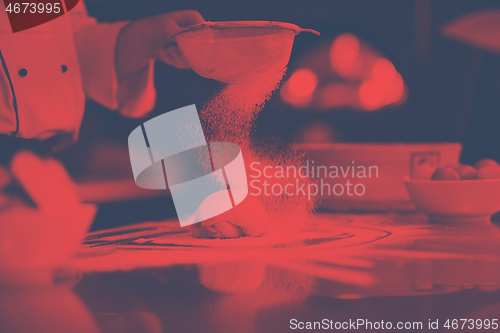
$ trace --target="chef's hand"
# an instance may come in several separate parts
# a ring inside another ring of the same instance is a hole
[[[191,11],[179,11],[165,14],[162,21],[164,28],[165,37],[158,53],[158,59],[170,65],[180,68],[186,69],[190,68],[176,44],[172,40],[172,34],[184,27],[200,23],[205,22],[201,14],[196,11]]]
[[[248,194],[243,201],[230,210],[224,213],[191,225],[192,235],[197,238],[237,238],[246,236],[255,237],[261,236],[269,230],[270,226],[270,219],[265,209],[257,198]],[[205,206],[204,209],[210,212],[215,207]],[[197,212],[198,217],[207,212],[202,211]]]
[[[82,204],[76,186],[62,165],[54,159],[41,158],[33,153],[26,151],[20,151],[13,157],[9,167],[0,167],[0,245],[0,280],[14,283],[49,282],[48,275],[41,274],[32,276],[31,272],[17,276],[18,272],[38,271],[49,271],[63,265],[77,249],[95,214],[97,207]],[[20,281],[15,280],[23,276]]]
[[[30,210],[35,209],[46,212],[70,212],[81,205],[81,201],[77,191],[77,187],[68,174],[62,164],[54,159],[46,159],[28,151],[21,151],[13,157],[9,168],[0,165],[0,219],[13,207],[17,209],[24,207]],[[31,207],[33,203],[37,207]]]
[[[125,26],[120,33],[117,41],[116,52],[116,67],[118,78],[123,78],[142,69],[148,64],[151,59],[160,60],[170,65],[180,68],[190,68],[182,55],[179,49],[172,39],[172,35],[181,28],[200,23],[205,21],[199,12],[191,10],[182,10],[168,13],[135,21]]]

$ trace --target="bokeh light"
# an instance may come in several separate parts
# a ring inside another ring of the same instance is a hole
[[[303,68],[295,71],[290,77],[288,81],[284,83],[280,91],[281,98],[286,102],[300,108],[307,105],[311,102],[313,94],[318,84],[318,79],[315,73],[308,69]]]
[[[293,73],[288,82],[289,87],[288,87],[290,94],[300,98],[305,97],[313,93],[317,86],[318,81],[317,77],[315,73],[308,69],[298,69]]]
[[[374,111],[391,104],[401,104],[407,99],[407,91],[402,77],[390,60],[384,57],[374,48],[351,33],[343,33],[318,50],[323,55],[311,53],[307,62],[310,66],[300,66],[283,85],[280,92],[282,100],[286,103],[293,105],[297,109],[304,109],[308,107],[315,111],[324,111],[336,108],[347,107],[357,110]],[[324,55],[325,51],[330,53]]]
[[[332,44],[330,51],[330,60],[332,69],[345,79],[350,80],[358,79],[361,75],[363,70],[363,59],[359,52],[360,50],[360,41],[354,34],[345,33],[337,37]]]

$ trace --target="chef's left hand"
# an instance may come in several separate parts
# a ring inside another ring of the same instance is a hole
[[[266,233],[270,228],[271,224],[269,216],[259,199],[248,194],[247,197],[240,203],[227,212],[205,220],[201,217],[207,213],[210,215],[214,208],[218,211],[219,205],[204,206],[207,211],[202,210],[197,212],[198,216],[198,220],[202,222],[191,225],[192,235],[197,238],[237,238],[246,236],[255,237],[259,237]]]
[[[180,68],[190,68],[179,49],[172,39],[172,35],[181,28],[199,23],[206,22],[198,11],[188,10],[171,12],[148,18],[142,19],[132,22],[123,28],[117,40],[116,53],[116,69],[119,78],[124,77],[137,71],[145,67],[151,59],[160,60],[170,65]]]

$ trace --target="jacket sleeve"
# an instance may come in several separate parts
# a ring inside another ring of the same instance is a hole
[[[120,110],[121,114],[130,117],[140,117],[152,110],[155,104],[156,92],[154,85],[154,63],[152,59],[147,67],[119,81],[117,77],[115,66],[115,47],[120,31],[128,22],[106,23],[98,23],[96,19],[88,15],[84,4],[81,0],[76,7],[69,12],[74,33],[75,42],[82,78],[84,92],[87,97],[112,110]]]

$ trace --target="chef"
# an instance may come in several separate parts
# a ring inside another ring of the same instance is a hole
[[[154,63],[156,59],[179,68],[189,68],[181,53],[171,39],[172,34],[182,27],[203,22],[202,16],[197,11],[177,11],[135,21],[103,24],[88,15],[82,0],[66,14],[44,24],[16,33],[12,32],[4,1],[0,1],[0,228],[4,222],[14,223],[35,209],[41,211],[39,220],[45,220],[42,212],[62,209],[67,199],[74,196],[74,185],[62,166],[53,159],[42,158],[26,150],[35,152],[39,155],[46,155],[77,140],[87,97],[128,117],[142,117],[154,107],[156,94],[153,83]],[[13,182],[21,186],[26,194],[19,196],[18,190],[10,191]],[[26,195],[36,207],[27,204]]]
[[[83,1],[66,14],[44,24],[16,33],[12,32],[4,3],[0,0],[0,160],[5,159],[14,151],[24,148],[47,150],[58,149],[77,140],[86,97],[110,109],[115,110],[128,117],[142,117],[154,107],[156,94],[153,83],[154,61],[159,60],[179,68],[189,68],[178,48],[171,40],[172,33],[182,27],[203,22],[202,16],[197,11],[178,11],[130,22],[98,23],[95,18],[88,16]]]
[[[179,68],[190,68],[171,37],[179,28],[203,22],[202,16],[197,11],[177,11],[135,21],[103,24],[88,16],[82,1],[66,14],[44,24],[16,33],[12,32],[4,3],[0,2],[0,191],[8,185],[13,177],[20,184],[39,210],[39,219],[44,220],[44,212],[59,211],[66,207],[77,207],[71,180],[64,169],[54,161],[42,159],[27,151],[17,152],[26,149],[41,153],[59,149],[77,140],[84,109],[85,99],[89,98],[128,117],[142,117],[154,107],[156,94],[153,84],[153,68],[155,59]],[[255,227],[252,217],[256,215],[269,219],[260,204],[249,199],[238,210],[208,221],[193,231],[195,236],[217,238],[224,237],[259,236],[263,234],[268,223],[261,223]],[[19,210],[19,203],[9,195],[0,193],[0,222],[10,216],[20,216],[31,212],[33,208],[24,207]],[[1,163],[9,162],[13,155],[11,164],[2,167]],[[255,206],[261,207],[260,214],[255,213]]]
[[[154,107],[156,94],[153,83],[154,61],[161,60],[170,65],[181,68],[190,68],[171,38],[172,34],[182,27],[203,22],[202,16],[197,11],[177,11],[135,21],[101,24],[87,14],[83,0],[74,8],[50,22],[13,34],[4,1],[0,2],[0,285],[9,279],[18,280],[16,272],[51,267],[51,258],[43,257],[44,249],[54,247],[45,240],[54,239],[55,232],[61,239],[78,240],[92,219],[95,209],[81,204],[73,182],[61,164],[52,158],[38,156],[29,150],[42,155],[61,148],[77,140],[87,97],[128,117],[142,117]],[[36,267],[22,257],[23,253],[43,253],[35,256],[39,262]],[[54,217],[66,213],[68,223],[57,224]],[[38,230],[39,243],[30,241],[33,230]],[[67,252],[71,244],[66,242],[59,250]],[[88,216],[82,219],[82,213],[86,210]]]

